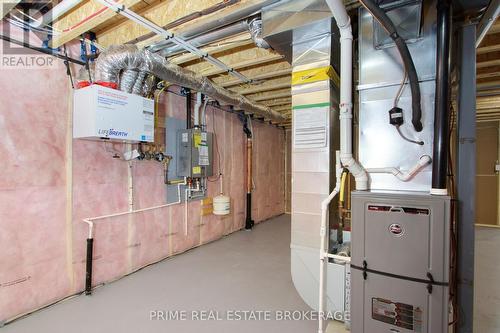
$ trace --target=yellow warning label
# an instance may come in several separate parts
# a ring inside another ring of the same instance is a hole
[[[192,173],[195,174],[201,174],[201,168],[200,166],[196,166],[192,168]]]
[[[201,133],[194,133],[193,136],[194,147],[198,147],[200,146],[202,142],[202,138]]]
[[[301,71],[293,72],[292,75],[292,85],[298,85],[320,81],[331,79],[338,87],[340,83],[340,80],[338,75],[332,66],[325,66],[325,67],[310,69]]]

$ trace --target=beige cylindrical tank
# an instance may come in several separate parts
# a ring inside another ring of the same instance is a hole
[[[216,215],[228,215],[230,212],[230,197],[223,194],[221,194],[213,198],[213,214]]]

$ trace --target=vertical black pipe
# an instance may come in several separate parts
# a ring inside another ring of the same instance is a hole
[[[252,218],[252,194],[251,192],[247,192],[246,212],[246,216],[245,229],[248,230],[252,229],[254,225],[254,222]]]
[[[448,0],[439,0],[437,7],[437,49],[436,72],[435,108],[434,131],[433,168],[432,179],[432,186],[433,194],[446,194],[448,161],[449,137],[450,81],[450,56],[451,42],[452,8]]]
[[[248,120],[246,116],[240,114],[239,117],[240,121],[242,121],[243,125],[243,130],[247,138],[247,183],[246,188],[247,186],[246,214],[246,218],[245,227],[246,230],[250,230],[254,227],[254,222],[252,218],[252,161],[253,149],[252,132],[249,127]]]
[[[85,290],[85,294],[89,296],[92,292],[92,268],[93,246],[93,238],[88,238],[87,241],[86,265],[86,271]]]
[[[192,108],[191,91],[189,88],[185,88],[184,93],[185,91],[186,101],[186,129],[188,129],[192,128],[191,120],[192,116],[192,112],[191,110]]]

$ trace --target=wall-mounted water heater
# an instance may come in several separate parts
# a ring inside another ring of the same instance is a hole
[[[74,95],[73,118],[73,138],[89,139],[94,140],[107,140],[123,142],[154,142],[154,101],[134,94],[127,93],[98,85],[92,85],[81,89],[75,90]]]

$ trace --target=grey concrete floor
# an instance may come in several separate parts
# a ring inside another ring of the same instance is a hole
[[[275,317],[277,311],[295,310],[310,311],[295,290],[290,275],[290,219],[287,214],[257,225],[252,231],[240,231],[224,238],[146,268],[136,273],[95,290],[93,296],[79,296],[35,313],[5,326],[0,332],[7,333],[108,332],[205,332],[257,332],[261,333],[270,332],[315,332],[317,322],[306,320],[301,321],[251,320],[238,321],[150,320],[150,312],[155,310],[172,311],[186,311],[189,318],[192,311],[203,310],[216,311],[224,318],[228,311],[252,310],[257,311],[272,311],[271,318]]]

